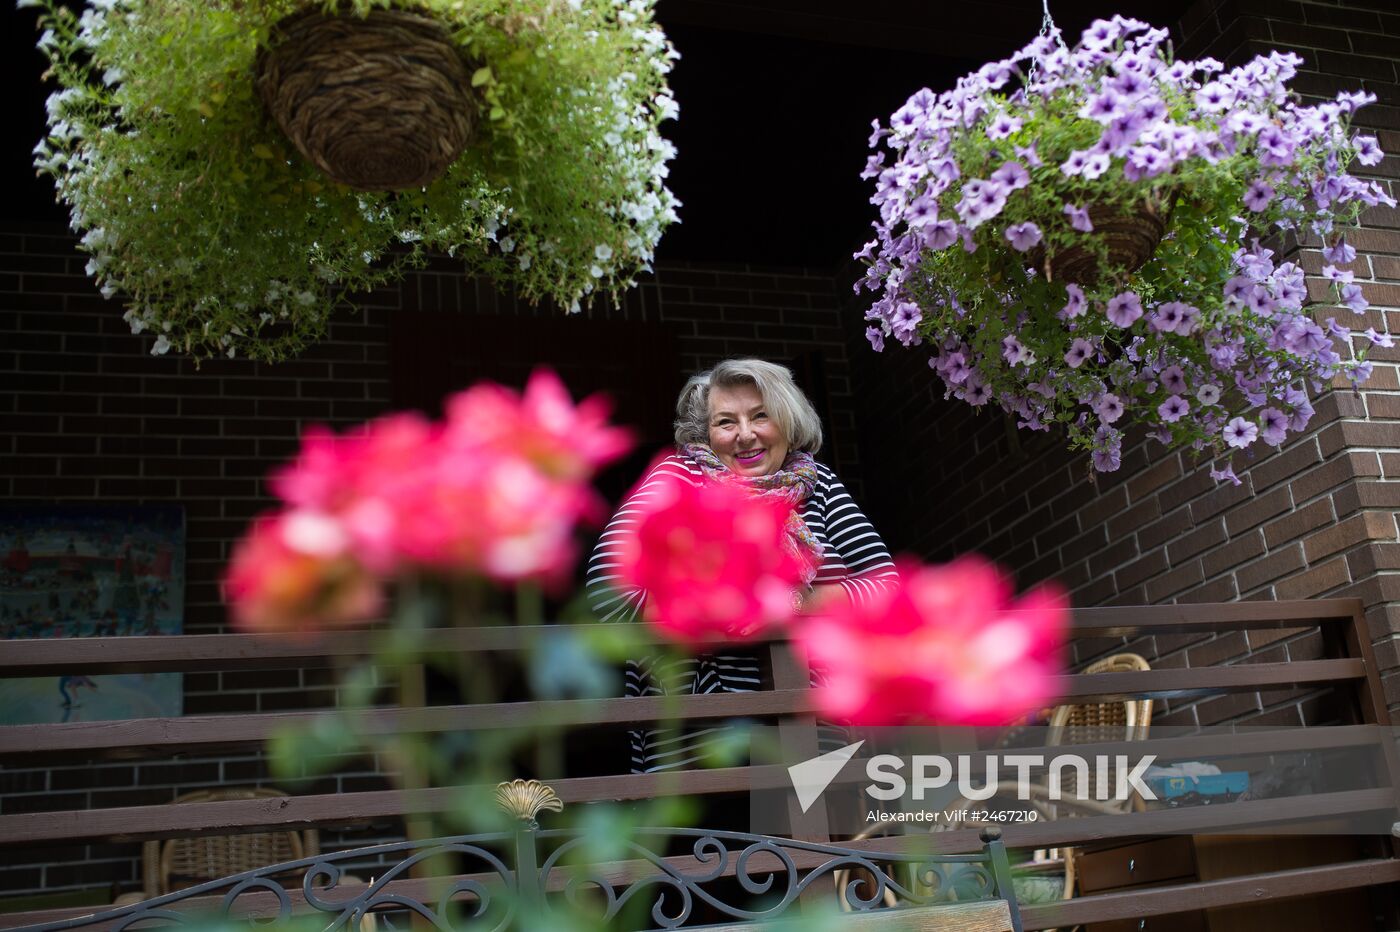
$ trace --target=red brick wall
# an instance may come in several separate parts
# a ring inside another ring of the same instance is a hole
[[[1012,431],[1002,416],[943,399],[937,381],[925,367],[926,355],[891,346],[879,357],[864,347],[860,304],[853,304],[845,323],[852,347],[861,449],[871,473],[882,477],[868,492],[873,518],[898,547],[942,559],[977,550],[1014,569],[1023,584],[1052,578],[1068,589],[1077,605],[1350,597],[1363,599],[1390,706],[1400,707],[1400,558],[1395,512],[1400,508],[1400,348],[1372,350],[1375,372],[1363,391],[1339,390],[1322,397],[1309,431],[1274,454],[1257,445],[1253,460],[1236,459],[1243,486],[1217,485],[1189,456],[1152,442],[1127,443],[1119,472],[1092,477],[1086,456],[1069,456],[1055,437]],[[1187,58],[1209,54],[1233,64],[1270,48],[1296,49],[1307,61],[1295,85],[1304,93],[1330,96],[1342,89],[1366,88],[1380,99],[1359,113],[1357,124],[1377,132],[1389,156],[1371,171],[1400,195],[1400,126],[1400,10],[1384,1],[1327,3],[1286,0],[1206,0],[1184,17],[1177,49]],[[1400,211],[1381,207],[1366,212],[1363,231],[1349,237],[1360,254],[1353,268],[1373,307],[1359,326],[1400,333]],[[1316,657],[1322,644],[1314,631],[1233,634],[1201,644],[1179,636],[1129,645],[1162,666]],[[1291,722],[1318,715],[1317,694],[1289,692],[1211,700],[1207,707],[1162,707],[1178,721],[1256,716]],[[1093,640],[1075,645],[1079,663],[1123,645],[1122,641]],[[1314,274],[1322,267],[1318,252],[1304,249],[1300,261]]]

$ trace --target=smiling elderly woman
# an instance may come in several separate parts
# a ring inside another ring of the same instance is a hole
[[[606,527],[588,565],[588,592],[594,609],[603,621],[636,621],[648,595],[645,590],[616,587],[618,557],[625,536],[634,530],[638,513],[659,484],[677,479],[694,483],[741,477],[751,494],[791,501],[800,519],[790,529],[795,545],[811,553],[816,572],[801,598],[864,600],[894,582],[897,575],[886,546],[832,470],[812,458],[822,445],[822,429],[815,410],[785,367],[757,359],[734,359],[692,377],[678,396],[675,427],[676,453],[660,461],[630,495]],[[629,662],[626,681],[627,696],[754,691],[760,686],[763,667],[756,655],[739,652],[685,658],[663,667],[654,659]],[[651,772],[690,766],[704,755],[706,744],[723,740],[722,727],[685,732],[651,730],[631,732],[632,772]]]

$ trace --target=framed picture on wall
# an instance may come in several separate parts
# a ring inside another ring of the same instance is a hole
[[[185,524],[183,507],[169,505],[75,506],[35,506],[0,506],[0,639],[170,635],[182,632],[185,576]],[[77,671],[67,676],[0,680],[0,724],[55,723],[179,716],[182,710],[182,675],[178,673],[84,675]]]

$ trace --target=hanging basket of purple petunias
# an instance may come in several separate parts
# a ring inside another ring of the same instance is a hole
[[[876,237],[857,255],[869,268],[858,286],[874,293],[867,334],[877,352],[889,341],[925,346],[948,395],[977,406],[998,405],[1031,431],[1063,426],[1074,448],[1088,450],[1098,471],[1117,470],[1125,428],[1142,424],[1160,440],[1215,455],[1261,443],[1278,446],[1312,416],[1309,398],[1340,374],[1360,384],[1371,372],[1364,351],[1391,338],[1370,330],[1355,334],[1337,318],[1365,312],[1367,301],[1345,266],[1356,258],[1343,233],[1368,205],[1396,204],[1380,185],[1348,174],[1350,165],[1375,166],[1383,156],[1375,138],[1350,131],[1351,115],[1374,96],[1353,92],[1307,107],[1286,87],[1302,60],[1277,51],[1229,71],[1212,59],[1173,61],[1165,31],[1119,16],[1093,23],[1071,50],[1052,27],[1010,59],[989,63],[942,94],[920,89],[874,135],[864,178],[875,179]],[[1336,310],[1311,308],[1303,268],[1266,247],[1274,235],[1322,246]]]

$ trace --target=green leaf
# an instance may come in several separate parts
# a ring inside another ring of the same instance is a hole
[[[471,87],[479,87],[493,81],[493,75],[490,66],[484,66],[475,70],[471,78]]]

